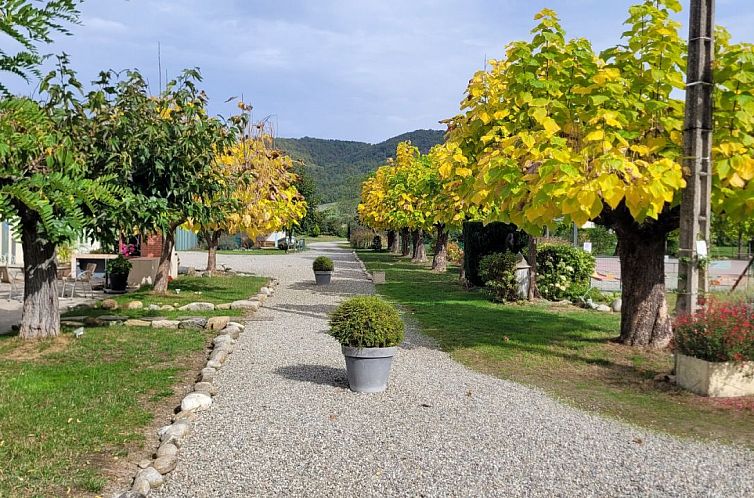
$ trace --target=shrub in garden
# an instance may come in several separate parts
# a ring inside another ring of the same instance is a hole
[[[519,300],[516,276],[517,255],[509,252],[493,253],[485,256],[480,260],[479,269],[479,275],[484,281],[487,288],[495,301],[503,302]]]
[[[728,303],[713,301],[700,311],[692,315],[685,315],[677,318],[674,325],[673,350],[679,353],[712,362],[740,361],[754,361],[754,310],[751,305],[741,302]]]
[[[463,222],[463,232],[465,277],[473,284],[479,286],[484,285],[484,281],[479,275],[479,262],[483,256],[497,252],[510,252],[517,253],[528,245],[528,236],[514,225],[499,222],[495,222],[485,225],[481,222]]]
[[[334,271],[334,265],[333,260],[327,257],[323,256],[319,256],[314,260],[313,265],[313,270],[316,272],[321,271],[325,272],[326,271]]]
[[[589,288],[591,276],[595,269],[595,260],[594,256],[580,249],[567,244],[543,244],[538,248],[537,259],[537,285],[543,297],[548,300],[577,299],[583,296]]]
[[[359,228],[352,228],[351,231],[349,240],[352,247],[356,249],[366,249],[370,248],[373,242],[374,235],[374,231],[369,229]]]
[[[448,261],[455,264],[459,264],[463,263],[464,257],[464,252],[457,242],[448,242],[447,249],[447,255]]]
[[[380,235],[375,235],[373,238],[372,245],[372,249],[377,252],[380,252],[382,249],[382,239]]]
[[[358,296],[344,302],[332,313],[330,321],[330,334],[338,340],[342,345],[361,348],[387,347],[398,346],[404,339],[404,325],[395,307],[381,298],[374,296]]]

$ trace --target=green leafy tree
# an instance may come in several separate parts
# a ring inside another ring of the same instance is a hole
[[[95,161],[104,165],[117,162],[119,183],[133,193],[133,202],[114,213],[112,223],[126,232],[157,232],[163,235],[163,245],[153,291],[160,293],[166,292],[177,227],[191,219],[199,227],[216,218],[218,206],[211,201],[225,190],[222,169],[217,167],[216,159],[235,143],[239,126],[209,115],[207,111],[207,95],[196,86],[202,77],[197,69],[190,69],[168,83],[165,90],[158,96],[150,96],[145,79],[138,71],[130,71],[121,81],[113,72],[103,72],[97,84],[100,88],[91,94],[89,110],[99,125]]]
[[[36,339],[57,336],[60,330],[57,288],[56,247],[85,236],[112,241],[115,237],[110,227],[99,225],[100,213],[109,209],[125,197],[126,191],[114,185],[114,177],[104,174],[90,162],[88,137],[93,125],[85,113],[83,102],[77,99],[79,85],[62,58],[59,70],[42,81],[43,103],[26,98],[9,98],[0,100],[0,219],[9,219],[20,237],[24,253],[24,300],[20,336],[25,339]],[[60,78],[60,84],[52,83],[55,76]]]
[[[77,0],[30,1],[26,0],[1,0],[0,5],[0,31],[6,41],[11,40],[21,48],[15,51],[0,47],[0,74],[6,72],[17,76],[28,82],[31,77],[41,77],[39,66],[47,56],[39,53],[38,45],[50,44],[54,33],[70,34],[65,24],[77,23],[79,14],[77,7],[81,2]],[[7,97],[10,95],[9,89],[0,81],[0,93]]]
[[[630,8],[622,43],[597,55],[585,39],[568,40],[553,10],[542,10],[531,41],[510,43],[503,60],[490,62],[490,70],[477,73],[470,82],[461,115],[450,121],[450,139],[442,149],[452,173],[467,178],[461,188],[470,201],[481,205],[497,203],[496,218],[525,228],[534,235],[558,218],[581,225],[589,219],[616,232],[621,265],[623,302],[620,339],[624,344],[662,348],[673,337],[665,298],[664,252],[667,235],[678,227],[681,191],[685,184],[682,166],[682,132],[684,105],[674,91],[684,88],[686,46],[670,13],[681,9],[677,0],[648,0]],[[727,35],[720,29],[716,41],[713,205],[716,210],[738,219],[752,215],[754,191],[754,50],[750,44],[731,45]]]

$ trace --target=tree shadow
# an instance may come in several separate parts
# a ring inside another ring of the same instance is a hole
[[[276,374],[291,380],[343,388],[348,388],[348,381],[345,369],[313,364],[299,364],[280,367],[275,370]]]
[[[303,316],[321,319],[327,319],[336,306],[333,304],[301,305],[295,304],[279,304],[274,306],[265,306],[266,308],[271,310]]]
[[[313,281],[298,281],[286,287],[292,290],[311,292],[324,295],[345,296],[364,295],[373,294],[373,286],[371,281],[365,279],[333,278],[330,284],[324,285],[318,285]]]

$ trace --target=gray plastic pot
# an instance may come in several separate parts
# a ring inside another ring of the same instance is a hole
[[[316,285],[324,285],[329,284],[331,280],[332,272],[328,271],[315,271],[315,277]]]
[[[358,348],[346,346],[342,346],[342,351],[345,357],[346,367],[349,386],[352,391],[370,393],[383,392],[386,388],[393,357],[397,351],[397,347],[377,348]]]

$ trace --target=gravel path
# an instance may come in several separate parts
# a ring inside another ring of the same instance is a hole
[[[259,257],[219,256],[220,261],[234,268],[278,277],[281,282],[275,295],[255,317],[254,332],[243,335],[234,354],[219,374],[217,395],[210,411],[201,414],[196,429],[180,451],[179,465],[156,495],[160,497],[281,496],[710,496],[754,496],[754,453],[712,444],[693,443],[651,433],[572,409],[533,389],[468,370],[431,346],[431,342],[411,330],[395,361],[388,390],[378,395],[354,394],[347,389],[343,357],[335,340],[326,335],[326,313],[346,295],[374,292],[353,254],[332,244],[322,242],[303,254]],[[310,263],[318,254],[329,254],[336,262],[336,272],[329,288],[315,288]],[[183,253],[182,264],[204,266],[202,254]]]

